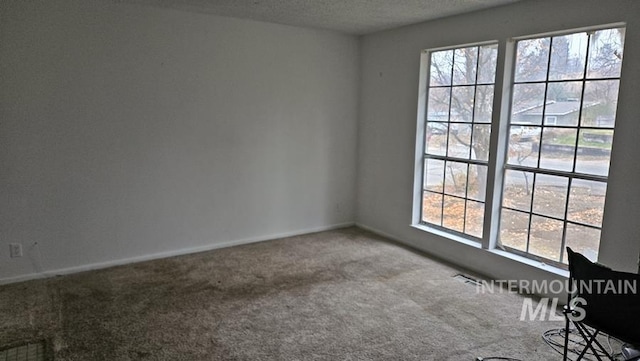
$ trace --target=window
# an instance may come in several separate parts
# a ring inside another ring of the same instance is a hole
[[[545,115],[545,119],[544,123],[548,125],[557,125],[557,116],[555,116]]]
[[[422,221],[426,223],[477,238],[482,237],[488,159],[497,53],[497,45],[492,44],[431,52],[423,162]]]
[[[511,150],[505,166],[503,196],[500,227],[500,242],[512,250],[566,264],[565,245],[587,255],[596,260],[599,247],[610,154],[614,130],[616,105],[622,59],[624,27],[521,40],[516,43],[516,56],[510,122],[510,127],[520,127],[523,123],[533,127],[535,136],[526,140],[520,139],[516,132],[511,132],[508,143]]]
[[[566,264],[565,246],[569,246],[597,261],[611,150],[616,120],[616,111],[625,31],[624,26],[517,39],[510,44],[513,54],[504,54],[512,68],[497,68],[498,48],[496,43],[425,52],[428,59],[426,82],[425,110],[421,112],[424,136],[418,143],[424,150],[420,156],[420,206],[419,223],[473,240],[484,240],[483,247],[495,244],[511,252],[559,265]],[[493,114],[495,72],[503,74],[509,85],[504,96],[495,93],[496,103],[509,110],[507,114]],[[496,177],[486,177],[490,164],[495,164]],[[487,193],[496,195],[486,205],[495,209],[484,210]],[[503,123],[504,134],[497,134],[499,123]],[[483,229],[483,225],[493,225],[494,230]],[[496,179],[495,184],[486,184],[491,179]],[[486,221],[485,217],[500,218]],[[489,142],[493,131],[494,142]]]

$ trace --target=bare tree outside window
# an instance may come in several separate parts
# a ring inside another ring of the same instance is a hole
[[[432,52],[430,58],[430,71],[428,91],[425,148],[422,222],[442,227],[478,238],[482,237],[488,159],[497,54],[497,45],[491,44]]]

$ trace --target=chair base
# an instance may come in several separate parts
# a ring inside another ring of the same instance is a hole
[[[622,348],[622,354],[624,358],[625,361],[635,361],[640,360],[640,349],[636,346],[625,344]]]

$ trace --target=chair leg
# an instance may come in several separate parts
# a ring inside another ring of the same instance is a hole
[[[565,315],[565,336],[563,352],[563,361],[569,360],[568,358],[569,348],[568,348],[570,332],[570,326],[572,322],[586,343],[586,344],[582,351],[579,355],[577,359],[572,361],[580,361],[585,355],[588,349],[591,351],[598,361],[603,361],[595,347],[592,345],[594,344],[598,347],[602,354],[607,356],[610,361],[615,361],[613,357],[605,349],[597,339],[600,330],[595,330],[593,334],[592,334],[585,325],[580,322],[574,321],[569,317],[571,311],[569,307],[565,305],[563,312]]]
[[[575,361],[581,360],[589,349],[591,350],[598,361],[603,361],[598,354],[592,345],[593,342],[599,331],[596,331],[593,336],[590,333],[586,328],[586,327],[581,324],[577,322],[575,324],[583,339],[587,342],[586,345]]]
[[[610,361],[615,361],[615,359],[613,357],[603,346],[597,339],[596,337],[598,333],[598,331],[594,332],[593,341],[601,351]]]
[[[581,360],[584,355],[586,354],[587,350],[591,350],[594,355],[598,361],[602,361],[600,355],[593,345],[594,343],[603,355],[606,355],[607,359],[611,361],[615,361],[612,356],[605,349],[602,345],[597,339],[598,333],[599,335],[599,330],[596,330],[592,335],[589,331],[586,326],[578,322],[575,322],[576,327],[580,333],[583,338],[587,343],[583,350],[579,356],[575,361]]]
[[[568,312],[569,312],[566,305],[564,310],[565,316],[565,336],[563,354],[563,361],[567,361],[568,355],[568,346],[570,330],[570,320],[567,313]]]

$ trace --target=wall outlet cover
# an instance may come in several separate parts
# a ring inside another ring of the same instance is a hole
[[[22,249],[22,245],[19,243],[11,243],[10,246],[10,256],[11,258],[22,257],[23,255]]]

